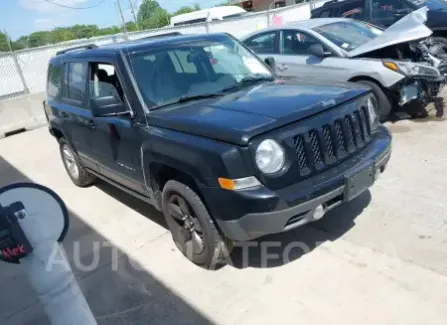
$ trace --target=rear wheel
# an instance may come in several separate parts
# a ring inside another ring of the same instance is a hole
[[[95,177],[87,172],[85,168],[81,165],[77,156],[66,140],[64,138],[60,138],[59,140],[61,157],[65,168],[69,176],[75,185],[82,187],[86,187],[91,185],[95,181]]]
[[[190,260],[194,263],[204,268],[211,269],[227,263],[226,259],[230,254],[232,246],[230,242],[226,242],[224,237],[220,234],[201,199],[191,188],[184,184],[173,180],[166,182],[163,191],[163,212],[175,243],[180,251]]]
[[[358,80],[357,83],[363,84],[369,86],[372,90],[373,94],[375,97],[377,103],[376,108],[377,106],[376,112],[379,118],[380,122],[384,122],[388,119],[392,109],[392,105],[391,102],[386,95],[382,89],[379,85],[372,81],[366,80]]]

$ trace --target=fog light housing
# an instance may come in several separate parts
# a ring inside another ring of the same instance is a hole
[[[316,220],[320,220],[325,214],[325,210],[323,206],[324,205],[320,205],[316,207],[313,213],[313,219]]]

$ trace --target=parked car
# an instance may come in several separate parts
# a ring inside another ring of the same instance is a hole
[[[428,17],[426,24],[433,32],[433,38],[440,48],[439,50],[447,55],[447,1],[443,0],[348,0],[344,1],[334,0],[326,2],[323,6],[311,11],[311,18],[322,18],[337,17],[350,18],[365,21],[386,28],[392,25],[400,19],[414,11],[424,7],[428,7]]]
[[[291,229],[321,218],[329,210],[356,197],[370,187],[384,170],[391,155],[391,138],[387,129],[378,123],[371,93],[366,88],[351,84],[329,85],[281,80],[256,56],[234,38],[226,34],[206,34],[202,35],[176,35],[115,44],[97,48],[93,46],[60,52],[49,62],[46,110],[50,132],[59,142],[62,161],[72,182],[81,188],[93,184],[98,177],[154,206],[163,213],[177,247],[193,262],[207,268],[225,261],[234,241],[243,241]],[[231,58],[232,64],[227,64],[224,58]]]
[[[381,122],[385,121],[392,110],[416,102],[424,105],[431,101],[440,91],[445,82],[446,64],[432,55],[421,41],[433,33],[423,24],[424,8],[409,15],[386,30],[382,30],[367,23],[343,18],[326,18],[305,20],[261,30],[244,37],[243,42],[262,58],[272,56],[275,60],[277,73],[283,76],[324,78],[327,82],[348,81],[364,84],[371,88],[378,103],[377,107]]]

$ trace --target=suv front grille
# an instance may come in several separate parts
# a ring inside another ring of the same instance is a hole
[[[304,133],[299,134],[293,137],[293,142],[300,175],[305,176],[321,170],[327,167],[338,163],[359,151],[369,143],[371,139],[371,133],[368,121],[367,109],[363,107],[356,109],[352,112],[320,127],[313,128]]]

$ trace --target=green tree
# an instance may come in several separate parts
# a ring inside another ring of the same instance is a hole
[[[226,6],[235,5],[235,3],[234,3],[230,0],[228,1],[226,1],[219,4],[214,7],[217,7],[222,6]]]
[[[131,21],[133,22],[127,22],[126,25],[126,30],[129,32],[137,31],[137,28],[135,22]]]
[[[4,33],[0,32],[0,52],[5,52],[9,51],[8,41],[6,35]]]
[[[110,26],[112,27],[103,28],[99,30],[99,35],[101,36],[108,35],[112,35],[117,34],[121,32],[122,32],[121,28],[117,26]]]
[[[162,8],[156,8],[150,18],[143,20],[140,21],[140,23],[144,29],[148,29],[159,28],[168,25],[170,21],[170,16],[168,12],[164,9]]]
[[[52,39],[53,43],[65,42],[66,41],[72,40],[76,38],[75,34],[73,32],[70,27],[66,28],[55,28],[52,32],[51,30],[52,35]]]
[[[20,37],[14,42],[18,47],[23,48],[28,48],[28,38],[30,37],[26,36],[22,36]]]
[[[156,15],[156,11],[161,8],[158,2],[153,0],[143,0],[143,1],[139,8],[138,15],[138,21],[144,22],[150,19],[155,15]]]
[[[168,25],[169,23],[170,16],[168,12],[160,6],[158,2],[153,0],[143,0],[143,1],[139,8],[138,15],[138,21],[144,29],[159,28]]]
[[[30,47],[35,47],[47,45],[52,43],[52,33],[49,31],[38,31],[40,32],[35,32],[29,35],[29,39],[28,43]]]

